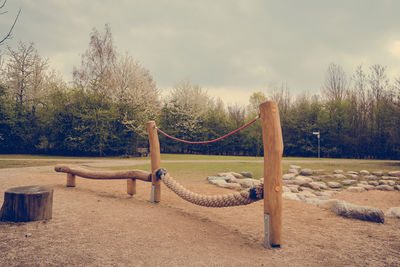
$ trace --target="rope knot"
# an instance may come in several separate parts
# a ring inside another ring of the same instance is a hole
[[[155,173],[156,177],[161,180],[163,175],[167,174],[166,170],[163,168],[159,168]]]
[[[258,184],[260,185],[255,186],[250,189],[249,190],[249,198],[252,199],[256,200],[263,199],[264,197],[263,183]]]

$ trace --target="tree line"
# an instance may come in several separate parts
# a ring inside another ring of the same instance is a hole
[[[275,100],[279,106],[284,144],[284,156],[317,156],[317,139],[313,132],[319,130],[321,137],[321,157],[400,159],[400,77],[392,82],[387,75],[387,69],[380,65],[372,65],[366,70],[361,65],[349,76],[343,70],[341,66],[333,63],[328,66],[322,90],[317,94],[305,94],[293,96],[285,85],[263,92],[253,92],[246,107],[236,104],[226,106],[222,100],[210,97],[204,89],[186,80],[177,83],[164,98],[148,70],[126,53],[121,53],[115,48],[110,27],[106,25],[103,32],[93,29],[87,50],[82,54],[80,65],[73,68],[73,83],[66,83],[60,74],[49,68],[48,61],[40,56],[33,43],[19,43],[17,47],[7,47],[0,60],[0,153],[35,153],[61,155],[134,155],[138,147],[148,147],[145,122],[154,119],[160,128],[169,134],[187,140],[207,140],[214,139],[240,127],[257,116],[259,104],[267,100]],[[251,126],[219,142],[203,145],[193,145],[176,142],[160,135],[161,150],[165,153],[180,153],[263,156],[261,123],[257,122]]]

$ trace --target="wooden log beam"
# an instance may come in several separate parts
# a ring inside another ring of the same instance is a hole
[[[264,244],[268,247],[280,247],[281,243],[282,227],[282,165],[281,165],[283,149],[283,144],[280,119],[277,103],[273,101],[268,101],[260,105],[260,116],[262,120],[262,128],[264,151],[264,205],[265,231],[265,237]]]
[[[116,171],[96,171],[85,169],[81,167],[58,164],[54,168],[56,172],[61,172],[78,176],[89,179],[137,179],[148,182],[151,182],[151,173],[146,171],[140,170]]]

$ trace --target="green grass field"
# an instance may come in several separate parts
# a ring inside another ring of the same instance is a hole
[[[191,162],[165,162],[161,165],[166,168],[170,173],[176,176],[189,177],[196,179],[210,175],[214,175],[219,172],[233,171],[237,172],[246,171],[252,171],[256,179],[263,176],[263,157],[227,156],[192,155],[174,154],[162,154],[162,161],[176,161],[188,160]],[[389,171],[394,170],[400,170],[400,161],[380,160],[330,159],[302,158],[288,157],[283,159],[282,164],[283,173],[287,170],[290,165],[298,165],[304,168],[319,169],[323,169],[327,172],[331,172],[336,169],[359,171],[365,169],[370,171],[383,170]],[[12,168],[36,166],[48,166],[63,162],[63,158],[66,163],[72,163],[76,164],[99,160],[121,160],[125,161],[148,160],[151,158],[133,158],[125,159],[117,157],[108,157],[104,158],[94,157],[61,157],[29,155],[0,155],[0,168]],[[120,167],[116,162],[116,167],[107,168],[112,170],[129,169],[137,169],[150,170],[150,164],[144,164]],[[234,161],[236,162],[222,162],[224,160]]]

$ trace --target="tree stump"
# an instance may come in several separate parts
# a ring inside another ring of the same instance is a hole
[[[4,221],[23,222],[41,220],[51,219],[52,217],[53,189],[46,186],[28,186],[11,188],[5,191],[4,202],[0,212],[0,219]]]

